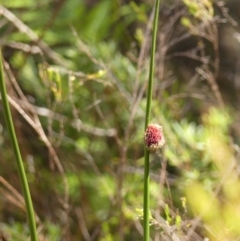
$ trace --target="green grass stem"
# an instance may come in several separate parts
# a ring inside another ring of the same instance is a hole
[[[3,67],[3,63],[1,51],[0,52],[0,88],[2,103],[4,115],[9,133],[13,148],[14,153],[17,161],[17,166],[21,183],[24,195],[26,209],[29,228],[31,239],[31,241],[36,241],[38,240],[37,235],[36,228],[34,211],[28,184],[25,172],[23,163],[18,144],[16,136],[12,118],[8,101],[6,87],[4,79]]]
[[[157,31],[158,23],[160,0],[156,0],[155,6],[155,10],[153,24],[151,50],[150,64],[149,77],[148,87],[147,98],[146,114],[145,125],[145,131],[150,122],[151,114],[151,109],[152,95],[153,89],[154,67],[155,55],[156,47]],[[146,147],[145,148],[145,156],[144,177],[144,200],[143,215],[144,241],[149,241],[150,239],[149,217],[149,158],[150,154]]]

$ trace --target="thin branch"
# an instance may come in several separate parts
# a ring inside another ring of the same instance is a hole
[[[5,18],[9,20],[15,26],[19,29],[19,31],[26,34],[32,41],[38,45],[47,56],[55,61],[59,65],[67,67],[68,65],[67,63],[60,55],[53,51],[52,50],[44,41],[41,40],[40,41],[38,36],[26,25],[10,11],[6,8],[0,5],[0,15],[2,14]]]

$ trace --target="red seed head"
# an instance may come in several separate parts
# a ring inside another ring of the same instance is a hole
[[[160,125],[156,124],[149,124],[145,132],[145,144],[147,149],[152,152],[155,152],[162,147],[165,143],[165,141],[163,133],[162,128]]]

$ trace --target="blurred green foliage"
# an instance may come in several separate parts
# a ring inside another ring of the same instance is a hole
[[[50,48],[53,54],[43,49],[41,54],[12,47],[9,43],[24,44],[31,49],[40,43],[30,39],[27,33],[20,30],[7,21],[0,30],[5,59],[9,64],[18,84],[40,118],[41,124],[62,163],[69,186],[69,207],[66,220],[66,210],[62,201],[64,194],[64,183],[45,144],[36,132],[14,108],[15,124],[30,183],[35,209],[39,218],[40,236],[48,240],[120,240],[120,233],[124,233],[124,240],[140,240],[142,236],[141,223],[143,195],[143,143],[146,96],[141,94],[141,88],[145,85],[148,74],[149,57],[146,53],[140,65],[138,62],[139,50],[144,44],[145,30],[152,7],[152,2],[118,1],[105,0],[99,1],[52,1],[46,0],[38,2],[32,0],[24,1],[20,0],[10,1],[3,0],[2,4],[39,36],[39,41],[44,41]],[[173,99],[174,95],[186,91],[180,76],[176,76],[176,80],[167,87],[163,87],[163,81],[156,75],[155,83],[152,121],[162,124],[167,143],[162,152],[152,156],[151,167],[150,199],[151,209],[151,236],[155,238],[159,235],[167,240],[174,240],[173,235],[178,235],[182,241],[194,225],[193,218],[199,217],[196,241],[209,237],[213,240],[235,240],[239,235],[238,218],[239,184],[237,168],[238,146],[231,138],[230,132],[234,117],[231,107],[221,108],[209,108],[197,114],[188,112],[181,116],[181,112],[189,103],[187,98]],[[25,240],[28,235],[24,211],[13,202],[14,192],[1,182],[0,215],[0,231],[11,240]],[[0,160],[1,164],[0,175],[17,190],[21,190],[7,132],[3,120],[0,120]],[[203,18],[203,9],[212,17],[213,11],[210,1],[202,1],[202,5],[196,5],[196,1],[182,1],[187,5],[189,13],[199,23]],[[9,84],[9,90],[17,99],[19,104],[24,108],[15,88]],[[190,18],[182,18],[182,24],[187,27],[192,23]],[[199,108],[202,100],[189,100]],[[56,53],[61,65],[51,56]],[[227,170],[234,164],[234,169]],[[7,77],[10,84],[9,72]]]

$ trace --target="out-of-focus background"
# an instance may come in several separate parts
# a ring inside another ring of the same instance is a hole
[[[5,74],[16,131],[28,178],[37,219],[39,241],[73,241],[77,240],[124,241],[142,240],[143,168],[144,147],[143,143],[147,84],[149,69],[149,53],[151,46],[151,31],[154,4],[154,0],[86,0],[0,0],[0,45],[3,53]],[[167,241],[240,240],[240,183],[239,179],[240,109],[240,0],[219,1],[203,0],[162,0],[161,4],[155,67],[154,94],[152,114],[152,122],[162,124],[167,145],[160,152],[151,156],[150,202],[151,208],[151,238],[155,241]],[[26,241],[29,235],[23,198],[15,160],[0,103],[0,240]]]

